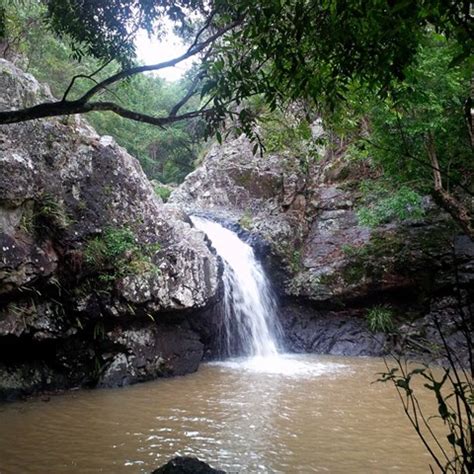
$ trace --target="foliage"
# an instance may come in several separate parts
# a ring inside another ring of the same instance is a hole
[[[472,69],[474,57],[462,59],[463,45],[430,30],[421,39],[412,63],[406,67],[404,80],[393,85],[383,99],[375,95],[366,83],[353,84],[346,95],[347,101],[325,116],[326,122],[333,132],[344,136],[350,143],[349,156],[354,159],[369,159],[375,169],[382,177],[389,192],[403,190],[404,199],[381,203],[389,208],[403,206],[403,201],[413,202],[409,207],[413,210],[419,209],[416,195],[407,196],[407,189],[419,194],[432,194],[437,204],[441,205],[462,228],[467,235],[474,235],[470,217],[469,200],[472,195],[472,179],[474,175],[474,162],[472,158],[474,139],[472,124],[470,89]],[[382,209],[361,213],[362,220],[375,223],[387,213]]]
[[[407,69],[405,81],[398,86],[386,101],[375,103],[371,110],[372,133],[368,145],[372,158],[383,166],[385,176],[403,182],[411,182],[421,190],[430,190],[433,186],[433,172],[427,151],[428,136],[434,137],[434,144],[445,183],[446,190],[457,183],[469,183],[473,173],[472,153],[465,107],[470,94],[470,86],[472,63],[454,66],[452,64],[460,52],[460,47],[439,35],[434,34],[426,37],[415,58],[416,62]]]
[[[96,237],[89,241],[85,253],[85,259],[87,263],[91,263],[103,266],[107,263],[121,256],[127,251],[131,251],[132,252],[138,249],[133,232],[127,228],[120,229],[112,228],[107,228],[100,237]]]
[[[364,204],[358,209],[357,214],[360,224],[373,227],[396,220],[400,221],[409,220],[420,220],[425,214],[422,204],[422,197],[415,191],[406,186],[402,186],[397,189],[391,189],[390,184],[376,182],[366,181],[361,184],[364,195]]]
[[[443,375],[437,377],[427,365],[410,369],[407,363],[396,358],[397,367],[387,368],[387,372],[381,374],[380,382],[392,382],[398,391],[405,412],[412,425],[430,454],[437,467],[444,473],[462,473],[468,474],[473,472],[474,466],[472,429],[474,396],[471,374],[467,374],[462,368],[452,366],[441,370]],[[437,401],[438,415],[434,417],[426,417],[416,395],[414,382],[421,378],[425,382],[424,387],[432,392]],[[437,418],[443,421],[449,448],[445,446],[432,428],[432,421]]]
[[[116,59],[127,67],[133,59],[135,55],[134,37],[139,29],[143,29],[150,33],[163,28],[165,20],[171,20],[179,25],[184,33],[190,29],[188,17],[190,9],[203,9],[203,2],[194,0],[137,0],[128,1],[116,0],[96,0],[90,4],[76,1],[49,0],[47,4],[47,15],[52,28],[60,34],[67,36],[70,40],[75,59],[80,59],[86,55],[105,60]]]
[[[392,331],[394,327],[393,322],[393,311],[387,306],[379,305],[371,308],[367,313],[366,317],[369,329],[373,332],[388,332]]]
[[[305,145],[312,140],[312,135],[310,125],[306,117],[300,115],[304,114],[293,113],[289,110],[285,111],[276,110],[271,113],[266,106],[261,108],[258,114],[258,120],[262,130],[262,141],[267,152],[278,152],[290,150],[297,156],[299,155],[298,151]]]
[[[176,64],[188,56],[201,56],[201,65],[196,68],[193,85],[187,97],[199,95],[204,102],[202,108],[197,101],[193,110],[206,119],[208,133],[215,133],[218,140],[230,117],[238,130],[246,133],[259,143],[254,127],[255,115],[245,102],[249,98],[260,94],[273,112],[279,105],[303,99],[329,110],[349,95],[354,86],[362,86],[384,98],[409,74],[409,68],[415,63],[417,52],[428,31],[451,38],[459,47],[453,62],[466,64],[473,47],[473,27],[470,21],[470,1],[451,2],[442,0],[388,2],[384,0],[354,0],[342,2],[338,0],[259,0],[256,5],[253,0],[205,2],[201,0],[125,0],[101,0],[91,2],[48,0],[45,19],[53,31],[69,41],[74,56],[79,59],[88,54],[103,64],[115,60],[123,69],[98,85],[93,85],[89,92],[68,109],[69,103],[61,104],[61,112],[76,113],[91,97],[136,74]],[[180,33],[192,43],[187,53],[173,62],[142,68],[131,67],[135,60],[134,40],[137,32],[144,29],[150,33],[162,34],[166,23],[171,22]],[[12,120],[15,112],[4,112],[4,120]],[[145,120],[143,115],[125,114],[137,120]],[[35,114],[48,113],[46,108],[35,110]],[[124,113],[114,106],[114,113]],[[175,120],[171,110],[168,119]]]
[[[472,61],[456,62],[462,50],[461,46],[436,33],[427,33],[422,39],[413,60],[413,64],[406,68],[404,80],[398,83],[383,100],[373,94],[366,84],[358,84],[351,88],[346,97],[347,101],[326,116],[327,125],[339,135],[344,135],[352,142],[348,153],[355,158],[369,158],[382,170],[385,180],[390,180],[394,187],[404,184],[422,194],[433,190],[433,169],[427,152],[428,138],[432,136],[446,190],[457,185],[468,185],[474,172],[472,160],[472,146],[469,127],[469,102]]]
[[[154,190],[157,196],[158,195],[163,201],[163,202],[167,202],[170,196],[172,191],[167,187],[163,186],[159,184],[154,185]]]
[[[456,59],[466,58],[473,44],[469,19],[469,2],[388,2],[381,0],[340,2],[336,0],[323,1],[313,0],[308,1],[292,0],[285,2],[268,0],[259,2],[259,8],[255,8],[254,2],[238,2],[234,13],[245,18],[241,27],[234,30],[222,40],[222,45],[212,59],[203,64],[207,76],[202,91],[214,98],[215,114],[211,119],[222,120],[225,104],[234,99],[238,103],[255,94],[261,94],[272,111],[276,108],[279,102],[294,101],[302,98],[330,110],[354,88],[362,84],[383,97],[399,81],[405,78],[406,70],[415,60],[416,52],[426,33],[434,25],[440,31],[457,39],[461,47]],[[252,115],[245,107],[236,115],[244,131],[249,132]]]
[[[131,274],[154,273],[159,272],[158,268],[153,264],[152,257],[160,248],[159,244],[138,245],[134,234],[128,227],[120,228],[109,227],[104,230],[104,233],[87,241],[84,250],[84,259],[91,269],[98,273],[100,281],[111,283],[118,279]]]

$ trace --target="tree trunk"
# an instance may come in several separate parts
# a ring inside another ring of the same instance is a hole
[[[428,134],[426,147],[433,171],[434,186],[433,195],[435,202],[442,208],[451,215],[451,216],[460,226],[465,233],[474,241],[474,230],[471,216],[467,207],[443,188],[441,173],[437,156],[433,133]]]
[[[474,229],[468,208],[447,192],[441,189],[437,190],[433,190],[433,197],[436,203],[443,209],[450,214],[453,219],[457,222],[465,233],[474,241]]]

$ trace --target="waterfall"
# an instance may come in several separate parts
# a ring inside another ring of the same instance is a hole
[[[268,280],[261,265],[257,260],[252,247],[240,239],[237,234],[215,222],[194,216],[192,220],[196,228],[206,233],[217,253],[221,258],[224,266],[223,275],[224,292],[223,337],[225,355],[241,355],[265,357],[278,355],[278,346],[277,341],[280,331],[280,327],[277,317],[277,307],[275,298]]]

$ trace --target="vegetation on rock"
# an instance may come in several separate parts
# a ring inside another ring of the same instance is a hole
[[[369,329],[373,332],[381,331],[382,332],[388,332],[392,330],[394,326],[393,321],[393,311],[387,306],[380,305],[372,307],[368,312],[366,316]]]
[[[152,261],[154,254],[162,248],[158,243],[146,245],[139,245],[136,240],[134,233],[128,228],[117,228],[109,227],[99,236],[92,238],[86,243],[84,251],[84,260],[95,272],[99,273],[99,280],[106,282],[112,282],[129,274],[141,274],[160,271]]]

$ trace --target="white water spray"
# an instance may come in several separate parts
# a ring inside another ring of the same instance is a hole
[[[233,232],[214,222],[195,216],[191,218],[196,228],[206,233],[217,253],[222,259],[224,267],[223,275],[224,291],[224,333],[226,355],[235,355],[235,351],[241,355],[263,357],[275,357],[278,353],[277,339],[280,332],[280,328],[277,316],[277,306],[271,287],[260,263],[256,259],[252,247],[244,242]]]

